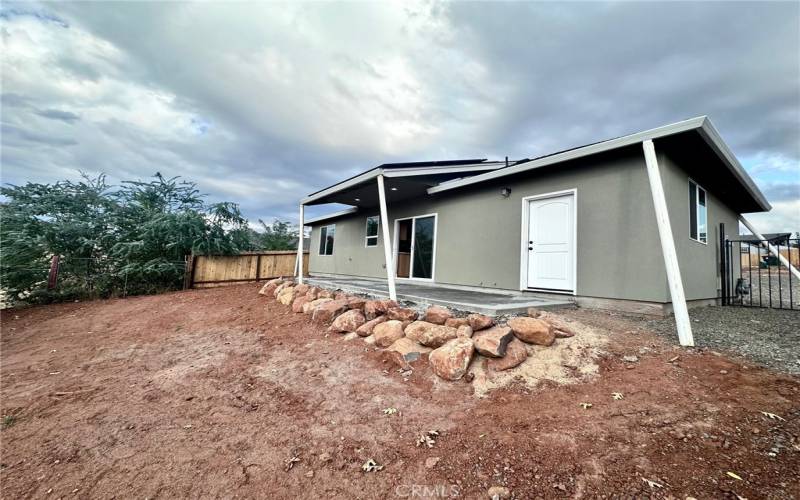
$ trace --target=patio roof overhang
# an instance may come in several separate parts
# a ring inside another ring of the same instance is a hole
[[[454,161],[387,164],[379,166],[312,194],[301,200],[302,205],[314,205],[336,203],[354,206],[377,206],[379,201],[376,184],[379,174],[385,177],[387,201],[392,202],[414,197],[427,195],[427,189],[440,183],[485,173],[516,164],[516,162],[490,161],[483,159],[455,160]]]

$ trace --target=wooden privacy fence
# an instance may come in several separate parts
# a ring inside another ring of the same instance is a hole
[[[220,286],[294,275],[296,267],[297,251],[269,251],[257,253],[248,253],[230,256],[208,255],[197,255],[189,257],[187,269],[186,288],[199,288]],[[304,276],[308,273],[308,252],[304,252],[303,267]]]
[[[760,256],[762,258],[772,254],[760,247],[754,245],[750,247],[750,252],[741,253],[741,265],[744,269],[750,266],[758,268]],[[779,253],[790,262],[796,268],[800,266],[800,248],[788,248],[784,247],[779,249]]]

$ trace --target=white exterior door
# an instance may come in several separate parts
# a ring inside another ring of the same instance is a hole
[[[527,240],[523,242],[527,253],[527,287],[571,292],[575,290],[575,239],[574,194],[569,194],[552,197],[528,200],[528,217]]]

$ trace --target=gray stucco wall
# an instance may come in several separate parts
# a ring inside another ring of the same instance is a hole
[[[726,234],[730,237],[738,236],[738,214],[723,203],[707,185],[699,184],[707,193],[708,243],[704,244],[690,238],[689,191],[688,183],[690,178],[689,172],[665,154],[659,154],[659,164],[665,192],[669,205],[670,220],[676,247],[685,293],[687,300],[709,299],[718,297],[718,291],[721,283],[719,268],[720,243],[719,224],[724,222]],[[738,256],[734,256],[733,263],[737,274],[739,262]]]
[[[670,301],[665,269],[641,145],[632,147],[458,190],[389,206],[390,229],[393,233],[395,219],[433,213],[438,215],[434,279],[437,283],[519,290],[523,197],[577,188],[577,295],[665,303]],[[659,151],[659,162],[686,295],[689,300],[716,298],[718,293],[719,222],[724,222],[729,236],[738,234],[737,214],[721,202],[707,185],[709,238],[708,244],[699,243],[689,238],[688,173],[667,155]],[[312,228],[309,272],[385,278],[382,233],[377,247],[365,248],[366,217],[379,214],[376,207],[327,222],[337,224],[334,255],[319,256],[319,225]],[[503,198],[499,193],[502,187],[512,188],[511,197]]]
[[[426,199],[389,206],[390,228],[397,218],[433,213],[438,213],[437,241],[434,280],[439,283],[519,290],[523,197],[577,188],[577,294],[585,296],[663,302],[667,301],[666,278],[641,148],[631,148],[622,151],[563,164],[554,167],[430,197]],[[379,213],[377,208],[335,220],[336,236],[334,256],[318,256],[319,230],[313,227],[309,272],[377,277],[385,277],[382,235],[377,247],[364,248],[366,217]],[[500,194],[501,187],[511,187],[511,197],[503,198]]]

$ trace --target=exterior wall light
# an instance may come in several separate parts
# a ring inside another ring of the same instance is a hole
[[[504,198],[508,198],[509,197],[511,193],[511,189],[507,187],[501,189],[501,194]]]

